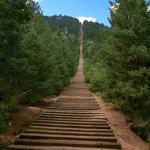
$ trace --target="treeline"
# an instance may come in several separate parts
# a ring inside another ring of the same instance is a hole
[[[124,1],[118,0],[111,4],[111,19],[110,17],[111,28],[108,28],[101,25],[95,30],[95,26],[98,26],[94,23],[90,23],[84,22],[83,28],[84,30],[84,55],[85,59],[84,70],[86,77],[86,81],[88,82],[91,89],[96,92],[100,92],[106,101],[113,103],[123,110],[130,118],[131,123],[132,121],[131,127],[134,131],[144,139],[150,142],[150,75],[150,12],[148,9],[148,4],[143,0],[138,0],[134,1],[128,0]],[[90,27],[90,24],[93,24],[93,31]],[[89,28],[92,33],[89,34]],[[90,39],[90,34],[92,34]]]
[[[5,121],[8,116],[8,112],[13,110],[17,108],[18,104],[32,105],[36,103],[44,96],[56,94],[63,89],[63,87],[69,83],[69,79],[75,72],[78,61],[79,51],[78,36],[80,24],[76,19],[65,16],[66,17],[61,17],[62,22],[67,22],[67,27],[65,23],[60,25],[60,21],[59,17],[44,17],[41,12],[40,8],[38,4],[31,0],[1,0],[0,3],[0,71],[0,131],[6,126]],[[52,27],[52,23],[56,27],[54,28]],[[70,29],[70,25],[75,26]],[[54,23],[53,18],[55,18],[55,22]]]
[[[62,31],[66,30],[70,33],[76,36],[78,36],[80,27],[79,24],[79,20],[69,16],[56,15],[54,16],[45,16],[45,18],[48,22],[52,29],[55,30],[61,31],[62,29]]]

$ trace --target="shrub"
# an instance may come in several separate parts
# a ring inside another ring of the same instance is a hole
[[[6,123],[7,125],[6,121],[8,118],[8,108],[4,107],[5,106],[0,106],[0,132],[2,132],[6,127]]]

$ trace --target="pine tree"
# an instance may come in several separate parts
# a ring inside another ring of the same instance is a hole
[[[93,80],[90,79],[92,89],[99,90],[107,100],[116,104],[130,116],[133,121],[133,129],[143,138],[148,140],[150,131],[150,119],[148,115],[150,112],[150,90],[149,92],[150,86],[150,37],[150,11],[148,11],[148,5],[145,0],[138,0],[134,1],[128,0],[116,0],[115,3],[111,2],[111,17],[110,21],[111,25],[111,29],[109,31],[109,36],[106,41],[105,39],[102,45],[93,55],[97,54],[97,58],[99,57],[94,64],[94,69],[89,78],[95,79]],[[90,65],[96,57],[92,57],[92,60],[89,59]],[[94,50],[95,46],[91,48]]]
[[[32,17],[34,10],[32,3],[27,2],[27,0],[15,0],[17,1],[9,0],[1,0],[0,3],[0,42],[0,73],[0,97],[3,98],[7,95],[8,95],[15,91],[18,80],[18,76],[17,72],[18,68],[16,60],[20,57],[20,49],[21,51],[20,42],[22,37],[21,35],[22,25],[28,22]]]

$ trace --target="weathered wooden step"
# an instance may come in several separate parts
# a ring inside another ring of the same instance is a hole
[[[93,141],[89,141],[73,140],[47,140],[43,139],[45,140],[37,139],[36,140],[30,139],[17,139],[15,143],[15,144],[20,145],[20,144],[22,145],[26,144],[24,145],[30,145],[35,146],[33,145],[46,146],[66,146],[79,147],[100,148],[112,148],[121,149],[121,148],[120,144],[115,143],[111,142],[105,142]]]
[[[74,101],[74,102],[69,101],[71,102],[66,102],[64,101],[63,103],[59,101],[55,101],[57,102],[52,103],[59,106],[68,106],[77,105],[81,107],[81,106],[88,107],[90,106],[88,105],[93,106],[100,106],[95,102],[81,102],[83,101],[78,102]]]
[[[106,115],[101,114],[103,115],[95,115],[97,116],[91,115],[65,115],[61,114],[63,115],[56,114],[52,115],[53,114],[44,113],[40,115],[41,117],[54,118],[64,118],[68,119],[66,118],[75,119],[103,119],[107,120],[105,116]]]
[[[69,128],[67,127],[78,128],[86,128],[93,129],[91,128],[96,129],[110,129],[110,126],[106,125],[84,125],[72,124],[68,124],[62,123],[64,124],[51,123],[47,123],[33,122],[32,125],[35,125],[40,126],[38,125],[43,126],[47,126],[51,127],[49,126],[54,127],[65,127]]]
[[[62,117],[64,118],[57,116],[52,116],[46,115],[42,115],[39,117],[44,119],[44,117],[46,121],[46,119],[49,120],[47,119],[56,120],[66,120],[79,121],[84,121],[82,122],[87,121],[106,121],[107,119],[106,118],[101,116],[102,117],[96,117],[94,118],[95,117],[91,118],[93,117],[86,118],[88,117],[82,118],[84,117],[80,118],[82,117],[78,118],[80,117],[76,118],[78,117],[74,118],[76,117]]]
[[[100,108],[98,104],[94,103],[96,104],[90,103],[80,103],[82,102],[78,103],[73,102],[75,103],[69,103],[63,102],[65,103],[58,102],[56,102],[52,104],[49,106],[57,107],[66,108],[70,108],[70,107],[74,109],[75,108]]]
[[[60,103],[77,103],[81,104],[79,103],[92,104],[97,104],[97,102],[93,100],[89,100],[83,99],[77,100],[73,99],[75,100],[69,99],[59,99],[55,102]]]
[[[46,113],[50,115],[57,115],[70,116],[104,116],[104,113],[100,112],[102,113],[77,113],[63,112],[57,112],[45,111],[44,114],[46,114]]]
[[[83,87],[87,87],[85,88],[89,87],[85,84],[79,83],[75,83],[77,84],[70,84],[70,86]]]
[[[76,76],[69,82],[72,84],[79,84],[86,85],[83,79],[84,79],[83,76]],[[80,81],[80,82],[79,83],[79,81]]]
[[[86,131],[88,132],[82,131],[83,132],[77,131],[73,131],[67,130],[63,131],[65,130],[55,130],[51,129],[47,130],[41,129],[29,129],[25,130],[25,133],[36,133],[49,134],[53,134],[57,135],[55,134],[71,135],[75,135],[90,136],[101,136],[108,137],[106,136],[113,137],[114,137],[114,135],[109,129],[107,132],[107,130],[104,132],[96,132],[92,131],[94,132],[90,132]]]
[[[88,87],[86,86],[81,86],[83,87],[79,86],[81,87],[74,85],[70,85],[69,88],[71,89],[76,89],[80,90],[78,89],[84,90],[88,90]],[[68,89],[68,88],[64,88],[64,90]]]
[[[60,113],[53,113],[49,111],[44,111],[46,112],[42,112],[44,113],[40,115],[46,115],[46,114],[50,116],[69,116],[73,117],[71,116],[76,117],[94,117],[92,118],[96,117],[100,117],[103,116],[101,117],[106,116],[102,113],[96,114],[89,114],[91,113],[84,114],[86,113],[82,114],[78,113],[79,114],[73,113],[62,113],[64,112]]]
[[[42,126],[38,125],[40,126],[36,125],[30,125],[29,128],[30,129],[47,130],[53,130],[57,131],[55,130],[62,131],[67,131],[82,132],[99,132],[97,133],[102,132],[107,132],[112,133],[112,129],[111,128],[105,129],[97,128],[99,129],[87,128],[80,128],[66,127],[58,127],[54,126],[56,127],[52,126]]]
[[[90,115],[88,114],[92,115],[103,114],[105,114],[99,110],[97,111],[74,111],[70,110],[72,111],[67,110],[69,111],[63,110],[53,110],[49,109],[51,110],[47,109],[47,110],[43,112],[53,113],[56,114],[54,113],[61,114],[73,114],[77,115],[75,114],[80,115],[85,115],[83,114],[88,115],[86,114]]]
[[[94,97],[92,96],[87,96],[89,97],[85,96],[78,96],[80,95],[72,96],[67,95],[65,96],[62,95],[60,96],[59,97],[60,100],[62,100],[66,99],[64,100],[68,99],[72,100],[70,99],[75,100],[79,100],[77,101],[82,100],[86,100],[95,101]]]
[[[101,110],[89,110],[91,111],[85,110],[62,110],[56,109],[52,110],[47,108],[46,112],[47,111],[48,111],[56,113],[70,113],[83,114],[88,114],[86,113],[91,114],[103,113],[102,112]]]
[[[104,114],[103,116],[103,114],[94,116],[90,115],[82,115],[84,116],[80,115],[68,115],[70,114],[66,115],[60,114],[55,114],[53,115],[46,112],[46,113],[41,114],[41,116],[53,117],[51,118],[56,117],[57,118],[58,116],[58,118],[62,117],[65,118],[69,118],[82,119],[88,119],[101,118],[106,118]]]
[[[49,106],[55,107],[59,107],[60,109],[71,110],[86,110],[93,109],[91,110],[96,109],[96,110],[99,109],[101,108],[96,104],[97,105],[87,104],[81,104],[83,103],[76,104],[78,103],[70,104],[65,103],[67,104],[58,104],[56,103]]]
[[[95,116],[104,115],[104,113],[102,112],[97,113],[95,112],[96,113],[92,112],[94,113],[88,112],[73,112],[59,111],[57,112],[53,111],[49,110],[51,111],[47,110],[43,113],[49,113],[51,115],[66,115],[79,116]]]
[[[79,122],[79,121],[85,123],[93,122],[94,123],[107,121],[108,120],[100,119],[98,120],[94,119],[90,120],[84,119],[77,120],[79,119],[70,119],[56,118],[40,118],[38,119],[46,120],[59,121],[66,121]]]
[[[63,118],[61,117],[68,119],[66,118],[73,119],[90,119],[88,120],[93,119],[106,119],[106,117],[102,115],[100,116],[93,116],[95,117],[91,116],[67,116],[63,115],[65,116],[61,115],[50,115],[45,113],[41,115],[41,117],[54,118]]]
[[[73,108],[63,107],[50,107],[52,106],[48,107],[48,109],[55,110],[79,110],[79,111],[83,110],[87,111],[85,110],[99,110],[101,108],[99,107],[89,107],[91,106],[83,108],[81,107],[82,108],[74,107],[76,108],[71,107]]]
[[[86,122],[84,123],[88,122],[86,123],[90,122],[94,122],[92,123],[99,122],[104,122],[108,121],[104,118],[100,119],[76,119],[62,118],[55,118],[45,117],[41,117],[38,119],[46,120],[59,121],[66,121],[79,122],[79,121],[82,122]]]
[[[48,109],[53,109],[66,110],[97,110],[101,108],[99,107],[89,107],[91,106],[83,108],[81,107],[82,108],[74,107],[71,108],[67,107],[48,107]]]
[[[58,140],[56,139],[61,140],[61,139],[64,140],[77,140],[88,141],[86,140],[90,141],[109,142],[117,142],[117,139],[115,137],[111,137],[95,136],[90,136],[74,135],[66,135],[58,134],[60,135],[51,134],[47,134],[31,133],[24,133],[20,135],[20,138],[29,139],[50,139],[54,140],[54,139]]]
[[[80,100],[94,100],[95,101],[94,97],[93,96],[87,97],[88,96],[83,97],[79,96],[75,95],[77,96],[61,96],[63,95],[59,96],[59,99],[67,99]]]
[[[68,116],[73,117],[100,117],[103,116],[101,117],[105,116],[103,113],[99,114],[72,114],[74,113],[71,114],[67,113],[69,114],[60,113],[62,114],[48,112],[44,112],[43,115],[56,116],[63,116],[61,117],[66,116],[70,117]]]
[[[96,103],[98,102],[93,101],[83,100],[67,100],[63,99],[65,100],[59,100],[54,103],[60,104],[59,103],[70,105],[74,104],[83,105],[95,105],[99,106],[100,105]]]
[[[51,120],[50,119],[48,120],[43,120],[42,118],[34,121],[35,122],[48,123],[57,123],[70,124],[84,125],[107,125],[109,124],[105,121],[91,122],[93,121],[89,122],[81,122],[77,121],[79,122],[75,121],[63,121],[65,120],[61,121]]]
[[[80,89],[68,88],[69,89],[65,89],[63,92],[67,91],[71,92],[75,91],[76,92],[81,92],[92,93],[87,89]]]
[[[11,145],[10,144],[9,149],[14,150],[81,150],[81,147],[70,147],[66,146],[68,147],[60,146],[34,146],[20,145]],[[86,148],[88,147],[84,148],[82,146],[82,150],[119,150],[117,149],[110,149],[102,148],[104,149],[94,148]]]
[[[72,96],[76,96],[78,93],[78,96],[92,96],[92,94],[90,93],[86,94],[88,93],[81,93],[71,92],[73,93],[69,92],[66,92],[61,94],[62,95],[66,96],[64,95]]]
[[[83,94],[87,96],[92,96],[92,94],[91,93],[87,91],[83,91],[82,89],[82,91],[72,90],[65,90],[67,91],[63,91],[62,94],[63,96],[65,94],[70,95],[72,93],[73,94],[77,94],[78,95]]]
[[[88,89],[88,87],[86,86],[72,85],[69,87],[72,89]]]
[[[61,98],[63,99],[59,98],[56,102],[67,103],[86,103],[91,104],[89,103],[93,104],[97,104],[98,103],[94,100],[90,99],[83,99],[69,98]]]

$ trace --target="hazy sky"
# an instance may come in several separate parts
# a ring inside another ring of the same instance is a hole
[[[106,24],[104,25],[109,25],[108,21],[109,13],[109,0],[35,0],[38,1],[40,5],[44,15],[56,15],[54,14],[61,15],[66,15],[76,17],[80,17],[82,20],[81,16],[84,17],[91,17],[88,19],[95,21],[95,20],[98,22]]]

